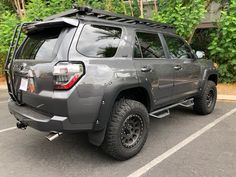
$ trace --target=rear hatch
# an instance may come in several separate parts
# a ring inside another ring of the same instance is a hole
[[[14,88],[16,92],[17,97],[20,102],[45,113],[52,114],[63,115],[66,113],[59,107],[65,107],[65,101],[61,100],[57,101],[54,97],[55,78],[53,74],[56,64],[61,61],[67,61],[68,54],[71,41],[78,25],[78,20],[73,20],[69,19],[69,21],[66,18],[60,19],[49,21],[40,22],[26,27],[25,30],[27,36],[24,41],[18,49],[16,53],[12,68],[13,74]],[[55,102],[57,103],[57,107],[55,106]]]

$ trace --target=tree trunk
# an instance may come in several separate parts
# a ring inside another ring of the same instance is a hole
[[[140,0],[139,3],[140,8],[141,18],[144,18],[144,13],[143,4],[143,0]]]
[[[14,8],[16,9],[17,15],[21,18],[23,18],[25,14],[25,1],[23,0],[13,0]]]
[[[157,0],[154,0],[154,10],[156,14],[158,11]]]
[[[134,16],[133,8],[132,5],[132,1],[130,0],[128,0],[131,12],[131,15]]]
[[[188,43],[191,44],[192,40],[193,37],[197,28],[197,26],[195,27],[194,28],[191,34],[188,39]]]
[[[25,9],[25,0],[21,0],[22,10],[24,17],[26,12]]]

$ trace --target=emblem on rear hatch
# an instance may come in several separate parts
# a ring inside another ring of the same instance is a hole
[[[27,65],[26,63],[22,63],[21,65],[18,65],[18,69],[21,71],[25,69]]]

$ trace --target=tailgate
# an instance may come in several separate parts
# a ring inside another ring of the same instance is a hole
[[[13,83],[17,98],[21,101],[21,103],[35,108],[46,113],[61,115],[65,115],[67,111],[65,111],[66,105],[66,100],[60,99],[58,100],[54,98],[54,84],[53,69],[56,63],[60,61],[64,61],[68,60],[67,56],[68,56],[69,47],[76,29],[75,27],[58,27],[54,28],[50,27],[33,33],[28,34],[22,45],[19,48],[14,59],[12,71],[13,71]],[[55,104],[56,101],[57,107]]]

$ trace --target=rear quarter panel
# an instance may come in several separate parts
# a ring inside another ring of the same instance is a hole
[[[84,56],[77,51],[76,48],[77,43],[84,24],[85,23],[81,22],[78,28],[71,46],[69,56],[69,60],[74,61],[82,61],[85,66],[85,71],[86,73],[73,89],[73,93],[72,93],[68,100],[68,104],[69,116],[72,123],[96,123],[97,127],[104,128],[104,125],[110,115],[114,100],[119,93],[122,89],[137,86],[139,82],[134,64],[131,57],[132,53],[131,42],[131,36],[129,36],[126,28],[122,28],[122,34],[120,43],[116,53],[114,57],[110,58],[89,58]]]

